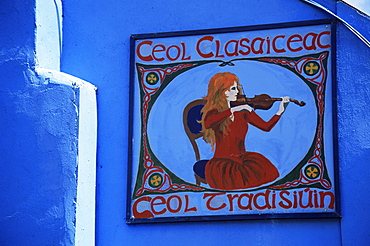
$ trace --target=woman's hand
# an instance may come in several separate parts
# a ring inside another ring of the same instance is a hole
[[[282,100],[280,104],[278,112],[275,114],[279,115],[282,115],[284,112],[290,101],[290,97],[286,96],[281,98],[283,99]]]
[[[246,104],[237,106],[231,108],[231,113],[235,113],[234,112],[246,110],[246,111],[250,112],[254,109],[252,107]]]

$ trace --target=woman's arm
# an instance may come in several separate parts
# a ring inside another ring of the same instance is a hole
[[[250,112],[254,109],[252,107],[247,104],[243,104],[243,105],[236,106],[231,108],[231,113],[237,112],[238,111],[246,111]]]
[[[267,132],[271,130],[274,127],[281,117],[280,115],[275,114],[269,121],[265,121],[253,111],[248,114],[248,120],[250,124],[260,129],[260,130],[267,131]]]
[[[264,131],[269,131],[274,127],[281,117],[281,116],[285,111],[289,103],[289,97],[282,97],[282,100],[279,106],[279,110],[278,111],[270,120],[266,122],[253,111],[249,114],[249,122],[254,126]]]
[[[205,128],[213,128],[216,126],[220,124],[226,119],[232,115],[231,110],[229,109],[226,110],[222,112],[218,112],[217,110],[212,110],[208,112],[204,120],[204,124]]]

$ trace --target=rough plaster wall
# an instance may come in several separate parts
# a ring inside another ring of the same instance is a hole
[[[74,236],[74,205],[76,181],[75,173],[76,169],[77,143],[77,128],[76,93],[72,88],[62,85],[56,85],[41,80],[29,69],[21,71],[16,67],[8,68],[11,72],[20,74],[19,78],[12,77],[11,83],[24,84],[17,91],[0,89],[0,124],[2,128],[0,140],[0,151],[2,158],[0,185],[2,189],[1,195],[0,224],[0,245],[24,245],[26,237],[30,239],[29,245],[46,245],[64,242],[68,244],[73,242]]]
[[[370,170],[368,167],[370,156],[370,136],[369,129],[370,115],[369,110],[370,88],[370,49],[345,27],[342,25],[338,25],[337,40],[339,49],[337,51],[337,70],[338,92],[338,129],[339,147],[340,181],[342,213],[342,241],[343,245],[370,245],[370,237],[369,224],[370,212],[368,208],[370,207],[370,196],[367,191],[370,184]],[[370,17],[351,9],[343,3],[338,3],[338,13],[343,18],[350,23],[370,41]]]
[[[72,245],[74,241],[74,229],[76,186],[77,126],[77,117],[76,102],[78,94],[72,87],[53,83],[53,81],[42,79],[35,71],[35,1],[13,0],[15,1],[0,1],[0,127],[0,152],[1,156],[0,169],[0,245]]]

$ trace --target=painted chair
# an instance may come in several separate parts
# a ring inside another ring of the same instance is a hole
[[[202,99],[198,99],[189,103],[184,109],[183,114],[183,122],[185,131],[191,143],[194,150],[196,162],[193,167],[194,175],[196,180],[196,184],[199,185],[202,183],[207,184],[205,177],[205,167],[208,160],[200,160],[200,154],[198,146],[195,140],[203,136],[203,133],[201,132],[202,128],[201,124],[199,122],[201,119],[201,111],[206,101]]]

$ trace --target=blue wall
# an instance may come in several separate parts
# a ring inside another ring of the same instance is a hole
[[[370,49],[342,25],[338,23],[337,70],[339,135],[339,151],[340,181],[342,196],[343,219],[307,219],[198,223],[186,223],[135,225],[125,225],[125,206],[126,202],[128,98],[130,55],[129,36],[133,34],[177,31],[277,23],[327,18],[331,16],[316,8],[301,1],[272,0],[250,1],[139,1],[88,1],[66,0],[64,4],[64,42],[62,60],[63,71],[92,82],[98,87],[98,99],[99,125],[98,134],[97,245],[153,245],[157,242],[163,245],[288,245],[340,245],[342,240],[343,245],[368,245],[370,241],[368,226],[369,213],[367,209],[370,204],[366,189],[369,185],[369,171],[367,165],[370,154],[369,134],[367,130],[369,119],[368,107],[369,89],[368,85],[370,60],[369,62]],[[348,6],[339,2],[338,7],[341,13],[349,15],[358,27],[369,35],[369,18],[351,12]],[[319,1],[334,12],[337,11],[337,1]]]
[[[337,24],[336,69],[338,120],[338,158],[342,219],[312,219],[260,220],[187,223],[125,225],[126,216],[128,117],[130,34],[178,31],[279,23],[330,18],[330,15],[315,7],[298,0],[220,1],[131,1],[64,0],[63,50],[61,64],[63,71],[91,82],[98,87],[98,115],[97,214],[96,245],[199,245],[370,245],[369,217],[370,196],[367,192],[370,182],[370,170],[367,166],[370,155],[369,112],[370,48],[363,43],[341,23]],[[0,124],[2,128],[0,140],[1,167],[0,176],[0,245],[74,245],[75,229],[76,174],[78,151],[78,90],[69,85],[55,81],[37,72],[35,0],[0,1]],[[370,18],[357,12],[342,2],[331,0],[317,0],[339,15],[370,39]]]
[[[0,171],[0,245],[20,246],[25,245],[71,245],[74,241],[74,232],[76,185],[77,129],[76,92],[72,87],[59,84],[40,77],[35,70],[35,1],[13,0],[15,1],[0,1],[0,123],[1,128],[0,139],[0,154],[1,158]]]
[[[337,59],[338,103],[338,128],[340,183],[342,202],[342,219],[341,227],[342,229],[343,245],[370,245],[370,237],[369,224],[370,212],[368,208],[370,204],[370,196],[367,191],[370,181],[370,171],[367,167],[370,156],[370,135],[368,130],[370,119],[370,114],[368,110],[370,94],[370,89],[369,85],[370,77],[370,49],[342,25],[338,25],[337,43],[338,41]],[[358,13],[341,2],[338,6],[338,13],[342,18],[354,24],[353,26],[370,40],[370,16],[364,16],[360,17]]]

